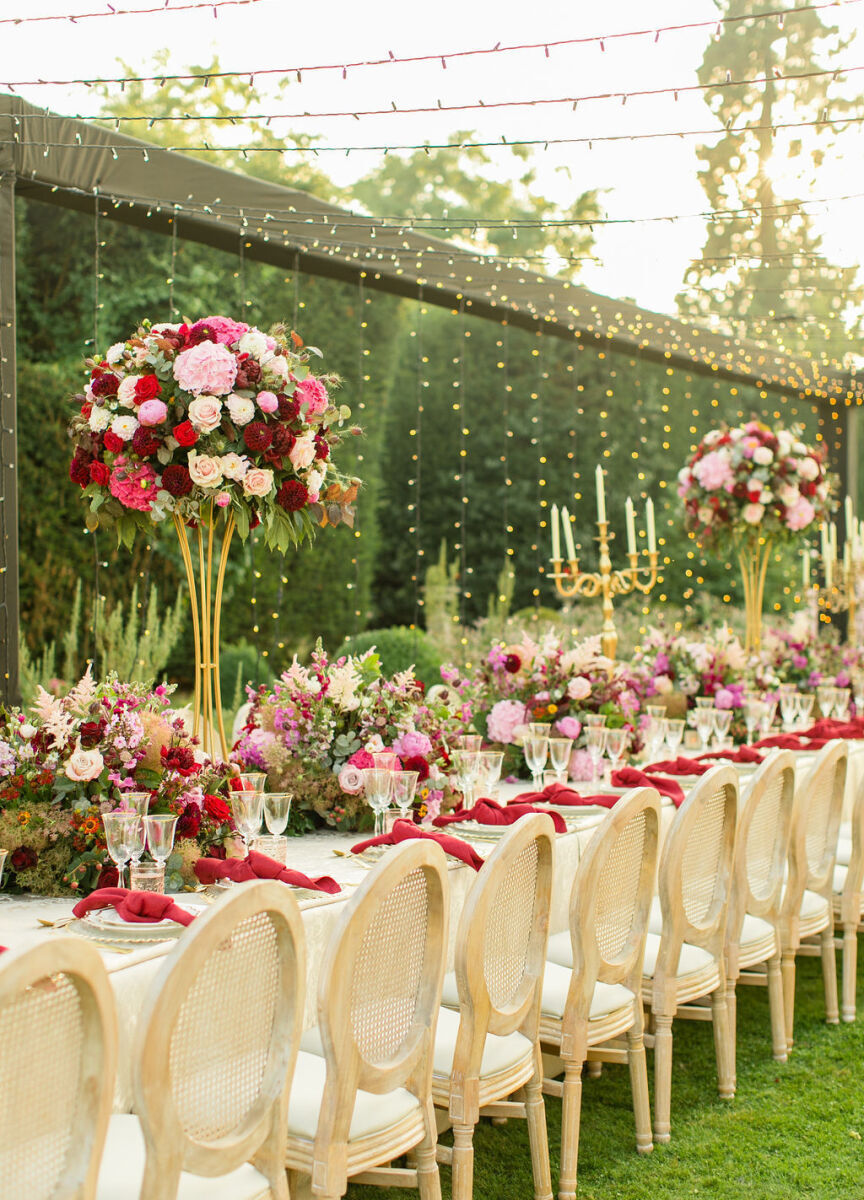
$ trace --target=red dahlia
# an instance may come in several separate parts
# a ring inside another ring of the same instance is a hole
[[[325,460],[329,457],[330,449],[329,444],[324,437],[317,435],[313,438],[316,449],[315,458],[321,460]]]
[[[165,467],[162,472],[162,488],[178,499],[185,496],[192,490],[192,481],[188,469],[180,464],[172,464]]]
[[[91,390],[94,396],[109,396],[117,393],[119,385],[119,378],[112,372],[107,372],[101,373],[92,378],[91,385]]]
[[[249,450],[255,452],[262,452],[268,449],[273,441],[273,432],[264,422],[254,421],[246,425],[243,432],[244,442]]]
[[[300,408],[299,401],[292,398],[290,400],[287,395],[283,393],[279,393],[277,397],[279,406],[278,410],[279,418],[283,421],[289,422],[295,420],[299,414]]]
[[[123,450],[124,444],[123,440],[110,429],[105,432],[103,440],[104,449],[112,453],[119,453]]]
[[[305,485],[298,480],[287,480],[279,489],[276,496],[277,503],[285,510],[291,512],[297,511],[305,507],[308,502],[309,494]]]
[[[72,462],[70,463],[69,474],[71,481],[77,483],[84,489],[90,481],[90,464],[91,460],[89,456],[79,448],[75,452]]]
[[[132,440],[132,450],[141,458],[146,458],[150,457],[156,453],[162,443],[144,426],[139,426],[134,433]]]
[[[273,435],[272,446],[273,450],[277,455],[284,456],[289,454],[296,441],[295,435],[284,425],[276,425],[272,431]]]

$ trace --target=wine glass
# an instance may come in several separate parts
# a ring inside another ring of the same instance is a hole
[[[685,727],[685,720],[682,718],[666,718],[665,741],[670,753],[673,758],[677,756],[678,750],[683,739]]]
[[[522,746],[525,762],[531,774],[534,787],[536,791],[543,791],[543,772],[547,761],[549,750],[549,738],[544,736],[536,736],[530,733],[523,741]]]
[[[695,699],[695,705],[697,709],[714,709],[714,700],[713,696],[697,696]]]
[[[410,819],[410,812],[415,796],[419,775],[417,771],[404,771],[393,773],[392,786],[393,798],[398,808],[402,819]]]
[[[169,815],[152,815],[144,818],[147,846],[151,855],[160,867],[164,866],[173,849],[177,817]]]
[[[482,743],[482,736],[479,734],[463,734],[456,737],[455,744],[458,749],[476,753],[481,751]]]
[[[646,705],[645,710],[648,716],[651,718],[659,720],[665,719],[667,710],[665,705],[661,704],[662,705]]]
[[[287,826],[293,793],[284,791],[279,792],[262,792],[264,817],[267,829],[272,836],[277,837],[281,835]]]
[[[266,783],[266,772],[253,772],[240,774],[235,777],[240,783],[240,790],[258,793],[262,793]]]
[[[551,736],[552,722],[535,722],[529,722],[528,728],[530,733],[536,737],[544,737],[548,738]]]
[[[556,776],[556,781],[561,784],[565,784],[567,780],[567,772],[574,739],[556,737],[549,739],[549,759]]]
[[[480,771],[478,781],[479,789],[491,798],[497,790],[500,780],[504,755],[502,751],[481,751],[479,755],[480,761]]]
[[[260,830],[262,816],[264,792],[247,789],[230,793],[230,801],[235,824],[242,837],[247,857],[252,839],[257,836]]]
[[[790,732],[794,725],[798,710],[797,698],[798,694],[793,685],[781,685],[779,699],[782,723],[785,732]]]
[[[139,817],[143,817],[147,815],[148,808],[151,797],[150,791],[131,791],[122,793],[120,800],[117,807],[117,811],[128,811],[136,813]]]
[[[130,844],[134,843],[140,819],[136,813],[124,811],[112,811],[102,815],[108,853],[118,870],[118,886],[123,887],[123,870],[126,862],[130,857]]]
[[[596,783],[600,775],[600,768],[604,758],[608,731],[605,726],[596,725],[586,728],[586,748],[592,763],[592,783]]]
[[[398,755],[393,751],[379,751],[377,752],[372,752],[373,768],[381,770],[392,771],[396,770],[399,762]]]
[[[130,823],[127,846],[130,862],[130,888],[132,885],[132,871],[140,862],[145,849],[145,833],[143,817],[138,814],[134,813],[136,819],[134,823]]]
[[[797,697],[797,706],[796,719],[800,730],[806,729],[810,720],[815,700],[814,694],[799,693]]]
[[[589,728],[596,727],[605,727],[607,719],[607,715],[602,713],[586,713],[582,719],[584,725]]]
[[[702,753],[707,753],[711,737],[715,727],[714,720],[715,709],[707,707],[696,707],[693,713],[693,723],[701,742]]]
[[[759,727],[760,737],[763,738],[770,735],[774,724],[778,706],[778,701],[773,699],[767,699],[763,701],[764,711],[759,720]]]
[[[830,718],[835,700],[835,690],[833,686],[825,685],[819,685],[816,689],[816,698],[821,714],[822,718]]]
[[[666,734],[666,717],[648,717],[648,723],[645,731],[647,762],[652,762],[660,755]]]
[[[451,756],[456,784],[463,797],[462,808],[471,808],[475,802],[475,788],[481,768],[480,751],[457,749],[452,751]]]
[[[606,751],[609,757],[610,763],[609,767],[610,781],[613,773],[618,770],[621,760],[625,753],[628,745],[630,732],[625,726],[615,728],[606,728]]]
[[[363,769],[364,793],[367,802],[373,811],[375,820],[374,835],[379,836],[385,832],[384,823],[384,814],[389,807],[393,786],[393,780],[397,773],[385,769],[373,767]]]
[[[732,722],[733,714],[730,709],[715,709],[713,713],[714,731],[716,738],[716,747],[718,750],[723,748],[729,733]]]
[[[744,715],[747,732],[747,744],[752,746],[754,733],[766,713],[766,706],[764,702],[751,694],[746,694],[744,701]]]
[[[850,688],[835,688],[835,716],[837,720],[844,721],[848,721],[850,705],[852,697],[852,693]]]

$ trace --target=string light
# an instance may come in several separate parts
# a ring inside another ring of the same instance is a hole
[[[213,12],[214,17],[219,8],[246,6],[260,2],[260,0],[206,0],[194,3],[174,4],[169,8],[166,0],[162,6],[136,9],[116,8],[109,4],[107,11],[59,14],[50,14],[34,16],[21,16],[0,18],[0,25],[10,25],[19,26],[29,24],[64,21],[74,23],[95,18],[159,14],[169,14],[203,9]]]
[[[428,386],[425,369],[428,360],[424,354],[423,335],[423,319],[428,311],[423,304],[421,291],[420,302],[416,307],[415,327],[410,334],[416,341],[416,411],[414,427],[409,430],[409,437],[414,439],[411,457],[413,480],[409,480],[409,487],[413,486],[413,500],[408,506],[409,520],[409,534],[413,534],[414,546],[414,566],[411,580],[413,584],[413,629],[419,629],[421,612],[424,602],[422,594],[421,578],[423,563],[421,500],[423,479],[422,472],[422,434],[425,399],[424,391]]]

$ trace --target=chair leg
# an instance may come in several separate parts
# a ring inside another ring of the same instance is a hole
[[[654,1141],[662,1143],[669,1142],[671,1134],[671,1123],[672,1035],[672,1016],[654,1011],[654,1073],[655,1077],[654,1112]]]
[[[787,1053],[791,1051],[793,1044],[795,997],[795,975],[796,971],[795,958],[795,951],[788,949],[784,949],[782,955],[782,975],[786,1037]]]
[[[581,1114],[582,1082],[582,1061],[565,1061],[563,1092],[561,1144],[558,1200],[573,1200],[576,1192],[578,1164],[578,1150]]]
[[[821,952],[826,1018],[826,1022],[830,1024],[839,1024],[837,976],[833,921],[820,933]]]
[[[453,1125],[452,1175],[452,1200],[471,1200],[473,1193],[473,1165],[474,1161],[473,1142],[474,1125]]]
[[[718,1093],[722,1099],[731,1099],[734,1095],[733,1052],[732,1036],[726,999],[726,987],[722,984],[711,995],[712,1018],[718,1083]]]
[[[627,1033],[628,1047],[628,1059],[636,1136],[637,1153],[646,1154],[653,1150],[649,1087],[648,1084],[646,1054],[641,1023],[632,1027]]]
[[[787,1062],[787,1043],[782,976],[780,955],[776,955],[767,961],[767,981],[772,1040],[772,1053],[775,1061]]]
[[[542,1091],[542,1067],[538,1059],[534,1077],[525,1086],[525,1106],[531,1153],[535,1200],[552,1200],[552,1186],[545,1109]]]
[[[857,948],[857,924],[844,924],[843,930],[842,973],[842,1018],[844,1022],[853,1022],[856,1017]]]
[[[417,1182],[420,1200],[441,1200],[441,1190],[440,1175],[436,1157],[436,1143],[431,1138],[428,1142],[417,1146],[414,1151],[416,1158]],[[453,1195],[457,1195],[454,1186]],[[470,1197],[470,1191],[466,1194]]]
[[[729,1035],[729,1065],[733,1095],[737,1085],[737,1008],[736,981],[727,977],[726,986],[726,999],[727,1020]]]

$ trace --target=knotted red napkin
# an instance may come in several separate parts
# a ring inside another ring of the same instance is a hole
[[[629,788],[648,786],[654,787],[657,791],[671,799],[676,806],[680,806],[684,799],[684,791],[676,780],[659,775],[652,775],[631,767],[624,767],[612,773],[611,782],[613,786]]]
[[[341,887],[332,877],[324,876],[313,879],[298,871],[287,868],[271,858],[253,850],[246,859],[232,858],[224,860],[201,858],[194,864],[195,874],[201,883],[208,884],[226,878],[236,882],[245,882],[257,879],[275,879],[295,887],[335,894],[341,892]]]
[[[864,718],[853,718],[848,721],[843,721],[832,718],[822,718],[801,735],[813,739],[823,739],[828,740],[839,738],[856,740],[864,738]]]
[[[658,772],[670,775],[701,775],[711,768],[697,759],[679,756],[674,759],[661,761],[649,764],[644,767],[645,772]]]
[[[566,785],[555,782],[546,786],[542,791],[529,791],[521,793],[508,803],[508,808],[518,805],[527,805],[541,803],[547,803],[561,805],[580,805],[586,802],[579,792]]]
[[[778,734],[764,738],[754,744],[754,748],[761,749],[779,748],[795,751],[802,751],[818,749],[825,744],[824,740],[809,741],[802,736],[791,734]]]
[[[422,830],[411,821],[401,819],[396,821],[391,832],[361,842],[352,847],[352,853],[359,854],[369,847],[384,845],[394,845],[410,839],[429,839],[437,842],[446,853],[479,871],[485,861],[471,846],[457,838],[446,834]]]
[[[512,803],[504,807],[491,799],[482,799],[469,809],[461,809],[439,816],[433,820],[433,825],[441,827],[463,822],[474,821],[480,824],[501,826],[514,824],[522,815],[544,812],[526,803]],[[551,817],[557,833],[566,833],[566,823],[560,815],[555,813],[545,813]]]
[[[761,764],[765,757],[752,747],[742,746],[734,750],[726,750],[710,752],[700,755],[699,760],[703,762],[714,760],[724,760],[734,763],[749,764]]]
[[[171,920],[186,926],[190,925],[195,918],[192,914],[175,904],[171,896],[157,893],[118,888],[98,889],[78,902],[73,909],[73,914],[79,918],[94,910],[113,906],[123,920],[132,923],[158,922],[165,919]]]

